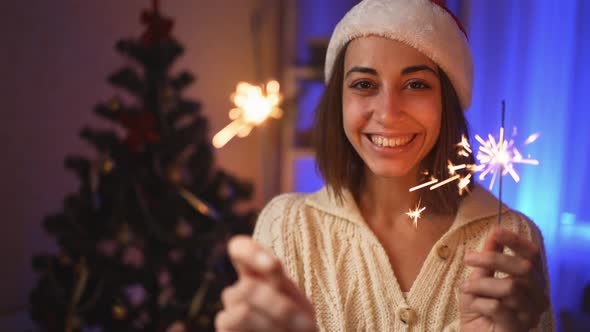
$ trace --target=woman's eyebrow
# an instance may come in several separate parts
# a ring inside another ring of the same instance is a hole
[[[345,77],[348,77],[351,73],[356,72],[370,74],[377,76],[378,76],[378,72],[374,69],[369,67],[367,67],[356,66],[352,68],[346,73]]]
[[[404,68],[401,72],[402,75],[406,75],[412,73],[425,70],[428,71],[432,72],[437,78],[438,76],[438,74],[434,69],[427,65],[415,65],[417,66],[412,66]]]

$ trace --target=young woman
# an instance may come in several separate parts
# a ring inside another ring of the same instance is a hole
[[[239,273],[239,282],[223,291],[224,310],[215,318],[218,331],[527,331],[535,328],[542,331],[553,331],[553,318],[548,298],[548,282],[542,236],[536,226],[522,214],[503,206],[501,227],[497,227],[498,200],[481,186],[472,184],[462,196],[455,183],[432,190],[408,191],[432,176],[439,179],[448,178],[448,164],[473,163],[473,158],[458,154],[457,144],[468,131],[463,111],[470,105],[472,82],[472,58],[464,31],[453,15],[435,0],[365,0],[353,8],[336,27],[330,42],[326,59],[326,89],[316,113],[315,142],[317,163],[326,183],[324,188],[313,194],[284,194],[272,200],[261,213],[253,238],[237,237],[229,243],[229,253]],[[408,217],[407,212],[421,206],[427,207],[417,225]]]

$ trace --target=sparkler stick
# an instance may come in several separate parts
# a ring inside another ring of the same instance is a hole
[[[498,226],[501,222],[501,218],[502,198],[502,191],[503,165],[504,167],[503,162],[499,162],[499,194],[498,217]],[[499,143],[502,148],[504,145],[504,140],[503,133],[504,135],[505,115],[505,100],[502,100],[501,122],[500,135],[500,141]]]

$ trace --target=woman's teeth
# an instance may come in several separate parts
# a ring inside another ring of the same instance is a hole
[[[376,135],[370,135],[370,140],[376,145],[382,147],[396,147],[403,146],[409,143],[416,136],[414,134],[410,135],[392,138],[387,138],[382,136]]]

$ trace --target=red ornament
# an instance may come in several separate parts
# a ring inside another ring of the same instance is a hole
[[[146,143],[155,144],[160,142],[160,135],[155,130],[155,119],[153,113],[143,112],[136,114],[122,114],[120,117],[120,123],[128,129],[128,134],[124,141],[124,142],[133,152],[140,152]]]

